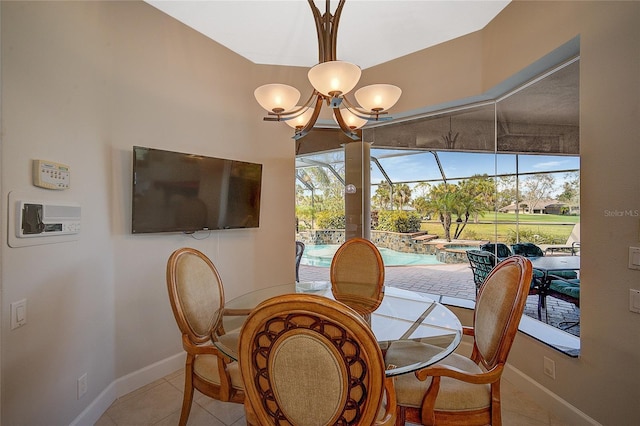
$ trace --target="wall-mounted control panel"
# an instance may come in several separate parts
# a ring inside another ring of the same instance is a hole
[[[33,160],[33,185],[41,188],[57,190],[62,190],[70,188],[70,171],[69,166],[51,161],[41,160]]]
[[[63,204],[36,202],[22,200],[16,203],[17,212],[16,217],[20,219],[16,223],[16,237],[23,238],[49,236],[69,234],[75,234],[80,232],[81,218],[81,206],[72,204]]]
[[[18,191],[9,191],[8,198],[8,222],[7,243],[11,248],[75,241],[80,239],[82,209],[79,203],[71,200],[60,199],[63,193],[56,191]]]

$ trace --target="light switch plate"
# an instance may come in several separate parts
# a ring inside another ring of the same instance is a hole
[[[21,327],[27,323],[27,299],[23,299],[18,301],[11,303],[10,309],[11,313],[11,330]]]
[[[640,270],[640,248],[636,247],[629,247],[629,252],[628,267],[629,269],[633,269]]]
[[[632,289],[630,289],[630,303],[629,307],[630,311],[638,313],[640,313],[640,290]]]

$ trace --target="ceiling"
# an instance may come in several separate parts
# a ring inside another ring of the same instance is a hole
[[[365,69],[482,29],[508,4],[510,0],[449,0],[445,1],[427,0],[350,0],[345,3],[339,23],[337,54],[338,59],[354,63]],[[310,67],[318,62],[317,38],[311,10],[307,0],[145,0],[150,4],[181,22],[255,63]],[[325,10],[325,2],[314,0],[322,14]],[[331,7],[332,14],[338,2],[333,0]]]

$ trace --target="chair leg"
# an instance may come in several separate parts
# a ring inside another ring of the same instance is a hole
[[[396,419],[395,426],[404,426],[406,421],[406,417],[405,407],[399,406],[397,406],[396,413]]]
[[[189,390],[185,389],[182,408],[179,423],[180,426],[186,426],[189,416],[193,398],[193,390],[192,386]]]
[[[192,404],[194,392],[191,365],[188,364],[185,369],[185,385],[182,408],[179,422],[179,426],[186,426],[189,416]]]

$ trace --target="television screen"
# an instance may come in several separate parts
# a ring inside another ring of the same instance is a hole
[[[200,230],[211,230],[241,228],[254,228],[259,226],[262,165],[260,164],[133,146],[132,229],[132,233],[181,232],[194,232]]]

